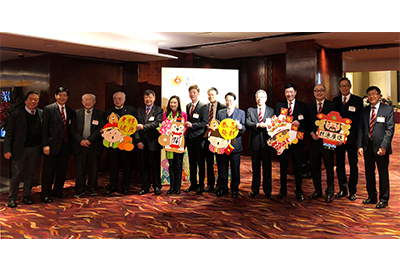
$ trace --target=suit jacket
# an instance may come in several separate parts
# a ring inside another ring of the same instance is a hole
[[[258,123],[260,123],[258,115],[257,107],[248,108],[246,116],[246,128],[250,130],[249,143],[249,149],[252,151],[257,151],[261,148],[263,148],[267,145],[267,141],[269,137],[267,130],[264,128],[256,127]],[[263,122],[265,122],[266,118],[271,118],[274,114],[274,110],[270,107],[266,106],[265,113],[264,112]]]
[[[188,119],[189,122],[192,123],[192,127],[188,129],[187,133],[187,137],[191,140],[195,140],[200,142],[204,139],[203,137],[206,131],[208,122],[208,118],[209,112],[208,114],[207,106],[203,103],[199,101],[194,109],[192,117],[190,117],[191,102],[186,105],[186,111]]]
[[[92,154],[96,156],[101,155],[103,149],[102,144],[102,139],[100,131],[104,127],[105,123],[104,116],[104,112],[94,108],[91,117],[90,123],[90,127],[91,135],[86,139],[90,141],[91,145],[89,146],[89,150]],[[80,142],[84,139],[83,136],[84,125],[85,115],[85,108],[82,108],[75,111],[76,115],[74,120],[71,125],[71,134],[74,140],[73,143],[73,154],[77,155],[81,152],[82,146],[80,146]]]
[[[296,99],[295,101],[294,108],[292,115],[293,117],[293,121],[297,120],[300,124],[299,128],[298,130],[302,132],[304,132],[304,131],[309,133],[310,128],[309,121],[310,121],[308,107],[306,104]],[[288,108],[288,104],[286,99],[285,101],[279,102],[277,103],[275,113],[276,116],[280,116],[281,108]]]
[[[137,109],[137,118],[138,124],[143,124],[143,130],[134,133],[134,139],[136,143],[141,142],[147,142],[146,148],[147,146],[150,151],[154,151],[161,150],[161,146],[158,142],[159,133],[157,129],[156,129],[163,120],[163,109],[158,106],[154,105],[149,113],[150,114],[146,114],[146,106]]]
[[[380,103],[378,111],[376,115],[376,119],[375,123],[373,127],[373,151],[376,153],[380,147],[385,148],[390,155],[392,152],[391,144],[394,133],[395,127],[395,121],[393,108],[385,104]],[[365,152],[368,145],[369,136],[370,118],[371,105],[370,105],[362,109],[361,116],[360,120],[358,124],[357,139],[357,144],[359,148],[363,148]]]
[[[6,130],[6,135],[4,141],[4,147],[3,152],[6,153],[11,152],[13,160],[18,160],[22,158],[27,134],[27,123],[26,118],[24,114],[25,110],[25,106],[23,106],[15,110],[9,115],[9,119],[7,123]],[[36,109],[41,123],[42,121],[42,116],[43,110],[36,108]]]
[[[309,114],[310,118],[309,133],[313,132],[316,133],[319,127],[315,125],[316,120],[320,120],[317,117],[318,111],[318,107],[317,101],[311,102],[313,103],[308,104]],[[326,115],[330,113],[331,111],[335,111],[336,107],[334,103],[332,101],[325,99],[321,113],[325,114]],[[310,140],[311,150],[310,148],[311,152],[313,149],[312,145],[317,145],[321,144],[322,146],[323,140],[321,139],[315,140],[311,138]]]
[[[121,112],[120,116],[127,115],[131,115],[135,117],[137,120],[136,109],[133,107],[128,105],[124,105]],[[117,110],[114,105],[114,107],[111,108],[105,111],[104,118],[105,116],[105,123],[106,125],[109,121],[107,119],[107,118],[110,114],[114,112],[115,114],[117,111]],[[133,137],[134,134],[130,136]]]
[[[342,118],[348,118],[352,120],[350,131],[350,134],[348,135],[346,144],[355,144],[357,140],[357,131],[358,123],[362,109],[363,109],[363,101],[361,97],[351,94],[349,99],[344,106],[342,100],[342,95],[340,95],[334,98],[333,101],[334,102],[336,107],[335,111],[339,112]]]
[[[42,147],[50,146],[50,154],[55,155],[59,153],[63,140],[64,126],[60,110],[56,102],[44,107],[43,111],[42,124]],[[68,132],[69,139],[71,139],[70,132],[70,128],[72,120],[75,116],[75,113],[69,106],[65,105],[65,108],[67,116],[66,120],[67,124]]]
[[[216,117],[217,120],[221,121],[227,118],[229,118],[235,120],[239,120],[239,123],[242,124],[242,128],[235,139],[235,143],[231,145],[234,147],[233,153],[241,152],[243,150],[242,145],[242,134],[246,131],[245,122],[245,113],[242,109],[235,108],[233,112],[229,117],[227,113],[228,111],[227,107],[226,109],[219,110]]]
[[[218,111],[222,109],[227,108],[227,106],[219,102],[217,102],[217,110],[215,115],[217,116]],[[208,114],[209,116],[210,108],[211,103],[209,103],[208,102],[207,107]]]

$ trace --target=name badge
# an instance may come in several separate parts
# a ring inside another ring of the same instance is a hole
[[[154,119],[154,116],[152,116],[147,120],[150,121],[154,121],[155,117]]]
[[[298,120],[303,120],[304,118],[304,116],[300,114],[298,116]]]
[[[97,120],[92,120],[92,125],[98,125],[99,123],[99,121]]]
[[[385,117],[380,116],[382,117],[377,117],[377,122],[381,123],[385,123]]]
[[[199,118],[199,114],[195,113],[194,115],[193,113],[193,118],[199,119],[197,118]]]
[[[349,106],[348,111],[352,112],[356,112],[356,107],[352,106]]]

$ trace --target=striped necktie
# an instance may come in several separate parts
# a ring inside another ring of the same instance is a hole
[[[346,97],[344,97],[343,100],[343,105],[347,104],[346,103]]]
[[[262,109],[260,106],[259,111],[259,115],[258,113],[259,118],[259,122],[262,123],[263,122]]]
[[[292,113],[292,105],[291,107],[292,103],[291,101],[289,104],[289,114],[291,117]]]
[[[210,123],[213,118],[214,106],[215,105],[210,103],[210,109],[211,107],[208,120],[208,123]]]
[[[192,104],[190,112],[190,117],[191,119],[193,114],[194,108],[194,104]]]
[[[319,102],[318,105],[319,106],[318,113],[321,113],[322,109],[322,102]]]
[[[64,126],[63,136],[63,140],[66,142],[68,142],[68,134],[67,123],[64,111],[64,106],[62,106],[61,109],[61,114]]]
[[[373,138],[373,128],[375,121],[376,117],[375,108],[376,110],[375,106],[372,106],[372,111],[370,123],[369,132],[369,136],[372,141]]]

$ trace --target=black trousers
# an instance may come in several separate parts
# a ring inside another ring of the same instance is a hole
[[[206,139],[204,147],[204,153],[207,165],[207,186],[212,187],[214,187],[216,181],[214,173],[214,164],[215,158],[217,155],[209,150],[209,141]]]
[[[375,171],[376,167],[378,168],[379,180],[379,200],[384,202],[388,202],[390,194],[389,177],[389,173],[388,169],[389,163],[389,155],[387,152],[384,156],[380,156],[375,152],[373,151],[372,142],[370,139],[367,149],[364,154],[365,166],[366,183],[367,187],[368,197],[373,200],[377,198],[376,179]]]
[[[153,187],[154,189],[158,188],[162,189],[160,173],[160,168],[161,150],[151,151],[146,144],[143,150],[139,150],[140,169],[141,185],[142,190],[149,190],[150,186],[150,180],[149,175],[150,167],[152,168],[153,182]]]
[[[174,191],[178,191],[181,189],[182,175],[182,171],[183,153],[181,154],[177,153],[173,153],[173,159],[168,159],[169,166],[170,180],[170,188],[176,190]]]
[[[204,140],[193,140],[187,139],[187,148],[189,161],[190,177],[191,187],[194,188],[198,187],[200,188],[204,188],[205,170],[205,160],[203,147],[204,145]],[[197,182],[197,179],[197,172],[199,172],[199,178]],[[197,168],[198,165],[198,170]]]
[[[230,187],[232,192],[236,192],[239,190],[240,180],[240,166],[241,152],[233,153],[233,151],[230,155],[222,154],[217,156],[218,176],[218,187],[222,190],[228,191],[228,184],[229,166],[230,164],[231,174],[231,182]]]
[[[352,144],[347,144],[336,147],[336,164],[337,168],[336,169],[340,190],[347,192],[348,187],[350,194],[356,194],[358,181],[358,150],[356,145]],[[350,168],[350,175],[348,181],[347,180],[346,172],[345,167],[346,155],[347,151],[348,160]]]
[[[57,196],[62,193],[63,188],[66,178],[70,153],[70,144],[63,141],[60,150],[58,154],[54,155],[51,154],[47,156],[47,155],[44,156],[42,178],[42,183],[41,198],[50,197],[52,188],[54,181],[53,194]]]
[[[271,195],[272,190],[272,186],[271,182],[272,178],[272,163],[271,159],[272,149],[271,147],[265,146],[267,147],[261,148],[257,151],[251,151],[252,171],[253,171],[252,176],[252,180],[251,189],[255,194],[259,193],[260,186],[261,182],[261,167],[262,165],[263,177],[263,183],[262,185],[265,195]]]
[[[86,147],[82,147],[79,155],[75,156],[76,175],[75,192],[80,193],[86,190],[86,189],[90,190],[92,189],[96,190],[98,186],[98,169],[99,155],[95,156],[90,149]],[[86,185],[86,171],[88,174],[88,180]]]
[[[322,160],[323,160],[326,172],[327,177],[326,181],[327,183],[327,187],[324,193],[328,196],[332,196],[334,193],[334,150],[325,149],[320,142],[313,143],[315,144],[310,144],[311,156],[311,172],[314,188],[318,194],[322,194],[321,171]]]
[[[129,189],[131,183],[132,173],[132,151],[126,151],[118,149],[108,148],[108,158],[110,166],[110,188],[117,189],[119,185],[119,165],[122,164],[123,170],[123,179],[121,183],[121,188],[125,189]]]
[[[303,152],[304,142],[300,139],[297,144],[289,146],[289,149],[284,150],[279,157],[280,165],[280,193],[286,195],[287,193],[287,171],[289,163],[289,158],[291,155],[294,172],[295,182],[296,186],[295,195],[303,195],[302,184],[302,170]]]

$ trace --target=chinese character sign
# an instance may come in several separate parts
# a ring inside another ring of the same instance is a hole
[[[221,154],[226,153],[228,155],[232,152],[234,148],[231,144],[234,144],[234,139],[237,135],[239,131],[237,130],[236,123],[234,120],[227,118],[227,119],[222,120],[221,124],[218,120],[213,119],[210,123],[210,129],[206,133],[204,137],[208,138],[209,143],[209,149],[212,153]],[[232,121],[236,127],[233,129]],[[236,133],[235,128],[237,131]],[[230,137],[235,136],[232,138]]]
[[[320,113],[316,116],[321,120],[316,120],[315,124],[318,128],[316,135],[323,140],[323,147],[331,149],[335,149],[339,142],[345,144],[347,140],[347,136],[349,135],[352,121],[346,118],[342,118],[338,112],[332,111],[327,115]]]
[[[133,144],[132,139],[129,135],[135,134],[136,130],[137,122],[136,118],[131,115],[125,115],[121,117],[114,113],[112,113],[108,118],[109,123],[106,124],[101,131],[103,139],[103,145],[108,148],[117,148],[121,150],[131,151],[135,148]]]
[[[185,149],[185,143],[184,132],[185,134],[184,118],[180,117],[178,118],[176,117],[172,119],[167,118],[162,122],[159,131],[161,134],[158,139],[159,144],[164,147],[165,150],[169,152],[183,153]]]

